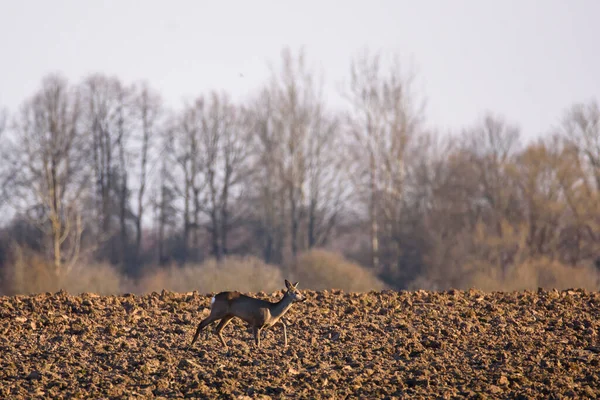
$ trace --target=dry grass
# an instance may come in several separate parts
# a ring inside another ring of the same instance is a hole
[[[151,269],[137,282],[133,282],[119,273],[113,265],[97,264],[78,265],[56,276],[52,264],[41,255],[15,246],[12,250],[12,262],[7,266],[0,282],[0,294],[10,295],[55,292],[61,289],[73,294],[90,292],[107,295],[129,292],[140,293],[160,292],[164,289],[175,292],[190,292],[195,290],[201,293],[213,293],[226,290],[236,290],[244,292],[274,292],[284,288],[284,276],[278,266],[267,264],[255,257],[230,256],[219,263],[212,259],[198,265],[171,266]],[[452,281],[443,282],[433,276],[421,276],[410,285],[408,289],[444,290],[453,287],[459,289],[475,288],[486,291],[507,291],[534,290],[540,287],[550,289],[582,288],[589,290],[600,290],[600,273],[592,267],[570,267],[551,260],[541,258],[524,262],[512,268],[504,275],[498,267],[484,262],[468,265],[463,274]],[[362,292],[385,289],[385,284],[370,271],[345,259],[342,255],[322,250],[313,250],[302,254],[297,258],[290,279],[300,281],[300,288],[317,290],[332,289],[341,289],[348,292]]]
[[[62,289],[75,294],[86,292],[91,292],[104,295],[109,294],[121,293],[124,289],[123,285],[127,282],[112,265],[104,264],[76,265],[67,270],[63,270],[58,275],[55,271],[54,266],[41,255],[23,248],[15,247],[13,251],[13,263],[6,269],[4,278],[3,293],[11,295],[50,292],[55,292]]]
[[[18,249],[10,266],[3,293],[8,294],[25,294],[49,292],[55,292],[62,289],[74,294],[89,292],[101,294],[117,294],[127,292],[143,293],[158,292],[165,290],[176,292],[188,292],[196,290],[201,293],[212,293],[227,290],[236,290],[244,292],[274,292],[284,288],[284,277],[279,267],[267,264],[255,257],[227,257],[219,263],[214,260],[210,260],[198,265],[171,266],[162,268],[156,267],[147,271],[137,282],[133,282],[119,274],[115,268],[106,264],[93,264],[85,266],[77,266],[57,276],[54,272],[52,264],[39,254]],[[341,255],[319,250],[315,250],[301,255],[298,259],[294,276],[301,284],[301,288],[320,289],[342,289],[348,291],[365,291],[383,289],[383,283],[367,270],[344,259]]]
[[[227,290],[236,290],[244,292],[256,292],[261,291],[270,292],[284,288],[284,279],[279,268],[265,263],[256,257],[244,257],[230,256],[218,263],[214,260],[207,261],[199,265],[171,266],[167,268],[156,269],[142,277],[137,286],[136,292],[147,293],[164,289],[176,292],[187,292],[196,290],[201,293],[212,293]]]
[[[475,272],[469,275],[465,283],[465,287],[471,287],[487,291],[508,291],[533,290],[539,287],[549,289],[554,288],[558,289],[579,288],[590,290],[599,290],[599,276],[597,271],[590,267],[570,267],[557,262],[544,259],[538,259],[525,262],[509,270],[504,277],[498,268],[489,268]]]
[[[78,266],[74,268],[62,279],[62,289],[72,293],[94,293],[103,295],[116,294],[127,292],[133,287],[133,283],[127,278],[122,276],[115,267],[109,264],[89,264],[82,266]]]
[[[88,292],[102,294],[119,294],[127,292],[146,293],[164,290],[179,292],[187,292],[196,290],[202,293],[218,292],[224,290],[237,290],[245,292],[274,291],[284,288],[284,279],[278,267],[266,264],[256,257],[229,257],[218,263],[213,259],[199,265],[172,266],[165,268],[156,267],[148,271],[138,282],[134,282],[120,274],[116,268],[108,264],[99,264],[77,265],[56,275],[53,264],[40,254],[17,247],[12,250],[12,262],[6,266],[0,289],[0,294],[10,295],[55,292],[61,289],[73,294]]]
[[[156,267],[145,273],[139,281],[132,282],[120,275],[114,267],[104,264],[100,264],[76,267],[58,277],[54,274],[53,266],[41,256],[32,252],[19,251],[10,268],[9,283],[3,291],[7,294],[22,294],[48,292],[54,292],[62,289],[72,293],[92,292],[102,294],[115,294],[127,292],[143,293],[158,292],[165,290],[176,292],[188,292],[196,290],[201,293],[212,293],[227,290],[236,290],[244,292],[274,292],[284,288],[284,277],[279,267],[267,264],[255,257],[227,257],[219,263],[212,259],[198,265],[171,266],[163,268]],[[319,290],[326,289],[338,289],[357,292],[383,289],[385,285],[368,270],[343,258],[341,255],[321,250],[314,250],[300,255],[295,266],[293,277],[300,282],[300,288]]]
[[[323,250],[311,250],[300,255],[296,262],[294,272],[294,280],[300,281],[300,287],[315,290],[332,289],[341,289],[348,292],[364,292],[372,290],[380,290],[386,287],[384,283],[375,276],[372,272],[357,264],[352,263],[339,254]]]

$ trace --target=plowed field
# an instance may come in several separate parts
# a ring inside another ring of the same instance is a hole
[[[600,357],[599,328],[600,294],[576,290],[562,291],[540,291],[535,292],[489,293],[474,291],[424,292],[402,292],[388,291],[359,294],[330,291],[317,292],[303,291],[309,300],[295,305],[287,315],[289,347],[284,348],[281,328],[276,326],[264,334],[261,348],[256,350],[250,330],[237,319],[223,331],[230,350],[225,352],[211,328],[208,340],[203,334],[192,349],[187,348],[196,326],[208,312],[210,295],[171,293],[167,292],[138,296],[69,295],[63,292],[32,296],[0,297],[0,398],[183,398],[482,398],[525,398],[600,397]],[[259,297],[275,300],[282,295],[258,293]]]

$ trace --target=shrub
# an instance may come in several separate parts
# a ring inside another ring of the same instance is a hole
[[[53,264],[49,262],[40,254],[22,247],[14,246],[11,252],[12,261],[7,264],[5,271],[3,290],[6,294],[32,294],[46,292],[55,292],[61,289],[73,294],[88,292],[102,294],[116,294],[122,291],[121,283],[123,279],[114,267],[105,264],[81,266],[76,265],[70,269],[66,269],[57,275]]]
[[[533,290],[539,287],[549,289],[554,288],[558,289],[577,288],[592,290],[598,290],[598,274],[592,267],[573,267],[543,258],[525,261],[514,268],[511,268],[504,277],[497,268],[493,268],[473,273],[466,281],[466,286],[488,291],[496,291]]]
[[[54,267],[49,263],[39,254],[28,249],[16,245],[11,248],[9,260],[5,266],[4,283],[3,288],[5,293],[10,295],[23,294],[29,294],[45,292],[54,292],[60,289],[58,278],[54,272]]]
[[[294,279],[300,282],[299,287],[316,290],[331,289],[340,289],[350,292],[357,292],[383,289],[386,286],[372,272],[359,265],[349,261],[339,254],[323,250],[312,250],[299,255],[296,261],[293,275]]]
[[[84,266],[76,266],[65,275],[61,283],[61,288],[73,294],[78,294],[86,292],[100,294],[100,295],[119,294],[130,291],[132,285],[127,278],[123,277],[115,267],[109,264],[88,264]]]
[[[245,257],[229,256],[219,262],[213,259],[207,261],[199,265],[185,265],[181,267],[175,265],[165,268],[155,269],[142,277],[137,288],[137,292],[144,293],[165,290],[180,292],[188,292],[196,290],[201,293],[212,293],[227,290],[235,290],[243,292],[256,292],[260,291],[271,292],[284,288],[284,279],[278,267],[267,264],[255,257],[249,256]]]

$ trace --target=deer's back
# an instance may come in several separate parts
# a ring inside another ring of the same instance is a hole
[[[232,292],[221,292],[215,296],[215,303],[227,304],[227,314],[236,316],[250,323],[260,326],[264,325],[270,319],[270,306],[273,304],[264,300],[251,297],[242,294],[234,291]]]
[[[229,306],[232,302],[241,297],[247,297],[236,291],[227,291],[225,292],[221,292],[217,294],[214,297],[216,302],[217,301],[225,301]]]

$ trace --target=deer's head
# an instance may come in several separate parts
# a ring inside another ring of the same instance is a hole
[[[296,302],[305,301],[306,299],[300,292],[297,288],[297,286],[299,282],[292,284],[286,278],[285,283],[287,290],[286,295],[291,297],[294,302]]]

